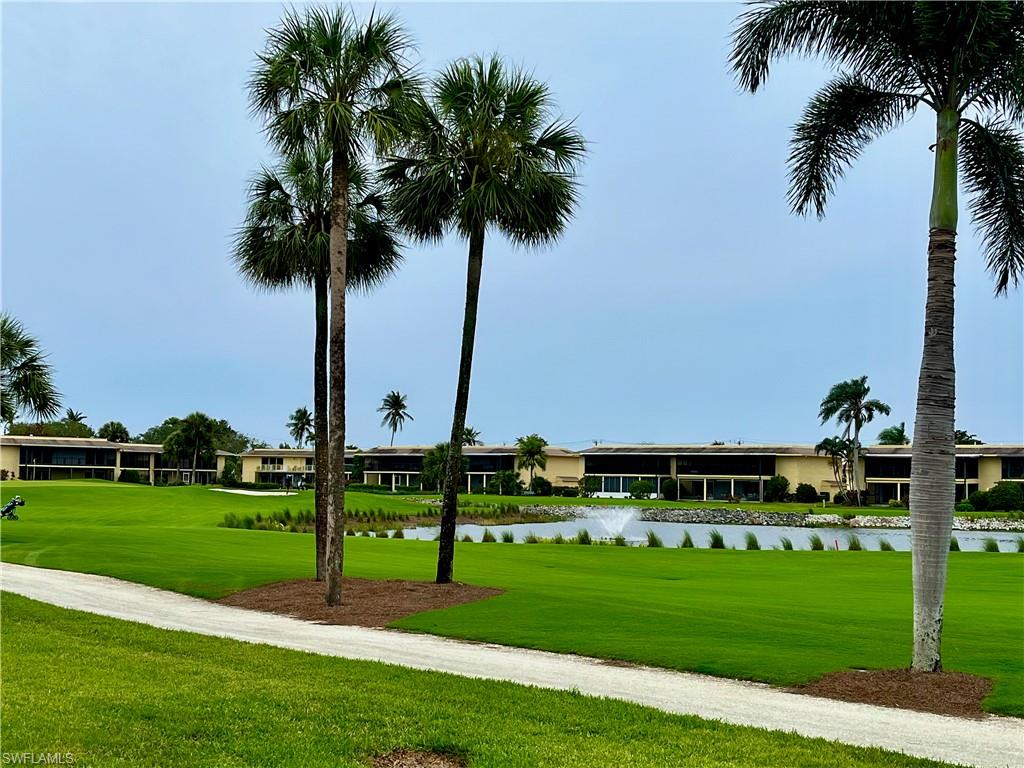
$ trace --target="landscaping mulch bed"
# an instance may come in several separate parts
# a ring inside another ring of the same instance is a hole
[[[831,673],[807,685],[796,688],[796,692],[846,701],[901,708],[952,716],[980,718],[986,716],[981,703],[993,687],[990,679],[958,672],[921,673],[903,669],[881,670],[855,670]]]
[[[457,583],[445,584],[399,580],[369,580],[345,578],[342,589],[342,604],[336,608],[324,605],[324,583],[311,580],[300,580],[275,583],[238,592],[218,600],[221,604],[261,611],[282,614],[325,624],[352,625],[372,627],[383,627],[393,621],[418,612],[440,609],[477,601],[501,594],[503,590]]]
[[[402,750],[375,757],[372,764],[376,768],[463,768],[467,765],[463,760],[439,753],[419,751]]]

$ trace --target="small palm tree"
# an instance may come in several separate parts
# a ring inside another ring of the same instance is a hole
[[[297,448],[302,448],[312,433],[314,425],[313,417],[307,407],[299,407],[294,411],[289,420],[287,426],[291,437],[295,440]]]
[[[214,442],[217,424],[213,419],[200,412],[194,412],[178,422],[175,430],[168,435],[163,444],[163,451],[173,462],[190,461],[193,481],[200,461],[211,462],[215,454]]]
[[[414,420],[407,410],[406,396],[396,390],[389,392],[382,400],[382,405],[376,410],[384,415],[380,425],[388,427],[391,431],[391,445],[393,445],[396,432],[401,430],[406,420]]]
[[[794,53],[822,57],[839,72],[811,101],[794,130],[790,160],[790,202],[796,212],[823,215],[826,202],[843,173],[873,139],[899,126],[919,109],[930,111],[935,122],[934,171],[930,212],[924,342],[918,389],[910,490],[914,586],[914,671],[940,670],[944,591],[955,491],[954,407],[955,375],[953,345],[955,248],[958,223],[958,167],[973,198],[969,207],[982,234],[988,266],[1000,294],[1017,283],[1024,268],[1024,137],[1019,130],[1024,112],[1024,3],[1006,1],[885,3],[781,0],[760,4],[740,16],[731,61],[743,87],[756,92],[766,80],[771,62]]]
[[[26,411],[38,420],[54,418],[59,412],[60,396],[53,382],[53,369],[47,362],[37,339],[28,334],[24,326],[8,313],[4,312],[0,314],[0,419],[8,426],[14,422],[20,411]]]
[[[480,432],[470,426],[464,427],[462,446],[473,446],[482,445],[481,436]]]
[[[65,412],[65,416],[64,420],[71,423],[84,424],[87,417],[84,413],[70,408],[67,408]]]
[[[533,433],[527,436],[517,438],[516,442],[517,450],[517,469],[528,469],[530,476],[530,487],[532,488],[536,469],[546,469],[546,456],[545,449],[549,443],[537,434]]]
[[[815,455],[825,455],[830,458],[836,484],[840,491],[844,496],[849,494],[849,481],[848,477],[852,453],[852,441],[839,436],[835,436],[824,439],[815,446]]]
[[[314,362],[313,432],[328,436],[328,395],[330,244],[332,198],[331,177],[331,149],[324,141],[309,147],[303,147],[282,159],[278,166],[262,169],[249,184],[248,209],[244,224],[237,233],[233,258],[240,273],[256,289],[269,291],[286,290],[297,286],[313,288],[315,313]],[[349,176],[349,205],[346,279],[348,290],[368,292],[381,284],[400,267],[403,257],[381,196],[374,189],[371,176],[361,163],[352,163]],[[328,486],[329,479],[328,440],[314,441],[317,580],[323,580],[326,569]],[[313,442],[313,433],[307,433],[307,440]]]
[[[884,445],[906,445],[911,442],[906,432],[905,426],[905,422],[902,422],[898,425],[894,425],[881,430],[878,436],[878,443]]]
[[[330,403],[326,442],[322,428],[316,428],[328,446],[328,470],[326,604],[340,605],[344,551],[345,331],[349,225],[348,191],[353,168],[371,147],[383,148],[398,137],[402,120],[402,101],[417,88],[406,59],[411,49],[408,37],[393,17],[371,14],[365,22],[358,21],[350,10],[336,6],[288,11],[278,27],[268,31],[268,41],[250,84],[250,100],[255,111],[265,116],[267,130],[272,140],[288,155],[323,141],[330,149],[331,196],[329,240],[330,286]]]
[[[867,383],[867,375],[835,384],[820,404],[819,415],[822,425],[834,418],[844,429],[844,438],[851,442],[851,452],[850,461],[852,477],[852,485],[851,492],[858,506],[861,504],[861,485],[859,473],[860,442],[859,437],[863,425],[873,420],[876,414],[890,415],[891,407],[879,400],[869,398],[870,388]]]
[[[498,57],[457,60],[435,79],[426,97],[417,101],[406,122],[407,137],[396,156],[389,158],[381,174],[391,191],[397,223],[418,239],[439,242],[451,230],[468,241],[467,285],[459,372],[448,455],[448,481],[444,485],[437,577],[439,584],[452,581],[458,485],[469,392],[486,230],[502,232],[514,242],[530,246],[553,242],[564,230],[577,204],[576,173],[585,151],[584,140],[571,123],[553,118],[553,100],[547,87],[519,69],[508,70]]]

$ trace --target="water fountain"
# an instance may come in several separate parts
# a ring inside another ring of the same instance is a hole
[[[609,540],[622,536],[627,525],[636,519],[638,510],[634,508],[614,507],[601,507],[588,510],[587,518],[598,521],[606,534],[602,538]]]

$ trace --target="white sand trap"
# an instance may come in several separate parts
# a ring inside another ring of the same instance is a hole
[[[272,497],[291,496],[297,495],[297,492],[281,491],[261,491],[242,489],[212,488],[209,490],[220,492],[228,493],[251,496],[268,496]]]

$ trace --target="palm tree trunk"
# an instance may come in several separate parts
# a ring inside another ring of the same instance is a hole
[[[457,497],[462,464],[462,438],[464,434],[468,404],[483,255],[485,230],[481,227],[472,233],[469,243],[466,298],[459,375],[443,491],[442,512],[436,580],[437,584],[452,582],[457,510]]]
[[[329,332],[328,323],[329,279],[327,274],[318,274],[314,280],[315,308],[314,395],[314,427],[316,438],[314,443],[315,475],[315,521],[316,577],[318,581],[324,581],[326,570],[328,501],[329,485],[329,462],[328,458],[329,442],[328,413],[328,354]]]
[[[330,242],[330,379],[328,501],[327,509],[326,604],[330,606],[340,605],[344,554],[345,509],[344,505],[345,419],[345,307],[347,280],[347,243],[349,158],[346,149],[336,147],[332,154],[332,200]]]
[[[860,450],[859,437],[859,427],[854,430],[854,437],[852,451],[852,470],[853,494],[856,500],[856,505],[861,507],[861,493],[859,467]]]
[[[955,491],[955,451],[954,428],[955,391],[954,340],[954,276],[957,217],[957,149],[959,114],[948,109],[938,114],[933,195],[930,216],[924,341],[916,407],[910,491],[914,609],[914,635],[912,669],[916,671],[937,671],[941,669],[941,641],[944,593]]]

